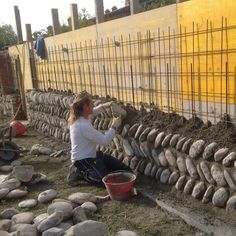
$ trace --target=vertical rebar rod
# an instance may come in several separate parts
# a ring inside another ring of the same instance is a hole
[[[105,91],[106,95],[108,95],[107,84],[106,76],[106,72],[105,65],[103,65],[103,71],[104,77]]]
[[[103,69],[100,58],[99,48],[100,48],[98,44],[98,41],[97,40],[95,41],[96,53],[98,68],[98,72],[99,80],[100,86],[99,84],[100,92],[100,96],[102,96],[102,83],[103,85],[102,72]]]
[[[154,87],[155,97],[155,104],[158,108],[160,105],[159,101],[159,97],[160,95],[158,93],[159,89],[158,84],[158,80],[157,65],[158,65],[157,60],[157,51],[155,34],[153,32],[154,46],[154,56],[155,54],[154,61],[155,59],[154,64],[155,64],[154,69],[154,73],[155,83]]]
[[[168,98],[167,104],[168,108],[168,114],[169,112],[169,108],[170,110],[169,104],[170,106],[169,95],[169,65],[165,68],[167,68],[165,73],[165,77],[167,86]],[[166,46],[165,42],[166,38],[165,36],[165,32],[163,30],[162,34],[163,44],[163,53],[164,65],[166,66],[168,64],[166,60]]]
[[[208,112],[209,114],[208,105],[208,40],[209,24],[207,19],[206,34],[206,75],[205,80],[206,78],[206,116],[208,122]]]
[[[87,91],[86,79],[85,64],[84,54],[83,51],[82,42],[80,42],[80,48],[79,48],[81,60],[80,61],[81,63],[80,64],[82,65],[82,69],[81,73],[83,84],[84,89]],[[80,68],[81,70],[81,65]]]
[[[45,92],[46,90],[46,85],[44,75],[44,71],[42,66],[41,71],[43,82],[43,86]]]
[[[228,118],[227,120],[228,114],[228,79],[229,81],[228,74],[228,62],[226,62],[225,69],[226,73],[225,80],[225,98],[226,96],[225,102],[226,100],[225,105],[226,120],[225,118],[226,125],[226,129],[227,128]]]
[[[158,61],[159,65],[158,63],[159,69],[159,78],[160,84],[159,82],[160,86],[159,84],[160,88],[160,104],[161,110],[163,109],[162,90],[162,70],[161,55],[161,37],[160,28],[158,28]]]
[[[136,94],[136,106],[138,106],[139,94],[138,82],[137,75],[138,75],[137,62],[138,58],[137,60],[137,54],[138,38],[137,41],[135,37],[138,37],[134,35],[133,38],[133,44],[134,60],[135,69],[134,67],[135,82]]]
[[[224,18],[222,15],[221,30],[221,42],[220,57],[220,66],[221,70],[220,75],[220,104],[221,102],[220,111],[221,117],[222,119],[223,111],[223,106],[222,108],[223,104],[223,39],[224,41],[223,37],[224,33],[223,35],[224,25]]]
[[[124,89],[125,91],[125,96],[126,94],[125,99],[126,103],[128,100],[128,95],[127,88],[128,90],[127,85],[126,72],[125,61],[124,48],[124,44],[123,35],[121,35],[121,43],[122,59],[123,71],[123,75],[125,90],[123,87],[122,90]]]
[[[168,62],[169,66],[169,84],[170,88],[169,86],[170,92],[169,92],[170,94],[170,107],[172,112],[173,110],[172,94],[173,93],[172,88],[172,68],[171,53],[171,38],[170,27],[168,27],[168,48],[169,64]]]
[[[213,95],[214,111],[214,123],[216,123],[216,100],[215,85],[215,76],[214,61],[214,47],[213,40],[214,42],[213,38],[214,40],[213,35],[213,31],[212,20],[210,23],[211,40],[211,59],[212,69],[212,73],[213,89]]]
[[[57,77],[59,86],[57,86],[61,89],[59,90],[63,90],[63,86],[64,86],[61,81],[61,76],[59,76],[60,74],[60,68],[59,63],[60,65],[57,53],[57,48],[58,47],[54,46],[54,51],[55,55],[54,60],[55,58],[55,63],[57,70],[58,77],[57,75]]]
[[[65,57],[65,53],[69,54],[68,53],[68,49],[67,47],[63,47],[63,45],[61,45],[61,52],[60,54],[64,55],[62,56],[63,60],[62,60],[64,67],[64,80],[66,84],[67,92],[69,89],[69,85],[68,76],[66,62]]]
[[[201,81],[201,64],[200,55],[201,51],[200,46],[200,40],[199,29],[199,25],[197,23],[197,38],[198,54],[198,77],[197,75],[198,81],[198,93],[199,109],[199,114],[202,119],[202,99],[201,95],[202,93],[201,88],[202,90]]]
[[[131,81],[132,93],[132,98],[133,106],[135,106],[135,100],[134,87],[134,83],[133,72],[132,63],[130,66],[131,77]]]
[[[56,53],[52,50],[54,49],[51,50],[51,55],[52,61],[51,61],[53,68],[55,83],[57,92],[59,88],[58,85],[57,76],[55,64],[57,64],[55,60],[54,54]]]
[[[168,114],[168,118],[170,114],[170,103],[169,88],[169,66],[167,62],[166,67],[166,71],[167,85],[167,102]]]
[[[59,64],[60,68],[62,77],[63,90],[66,91],[68,88],[67,89],[64,77],[64,73],[62,65],[61,52],[60,46],[58,44],[58,52],[59,56],[58,54],[59,60],[59,62],[60,66]]]
[[[191,62],[191,68],[190,73],[191,71],[191,78],[190,76],[191,80],[191,95],[192,109],[192,117],[195,118],[194,109],[194,103],[193,105],[194,101],[193,96],[194,96],[193,89],[193,66]],[[195,119],[194,120],[195,122]]]
[[[79,80],[80,88],[76,91],[80,90],[78,91],[81,91],[83,90],[82,81],[81,70],[80,66],[80,62],[78,52],[78,47],[76,42],[75,45],[76,59],[77,68],[79,75]]]
[[[45,80],[46,92],[48,88],[48,82],[47,73],[46,66],[46,62],[47,61],[43,60],[43,69],[44,67],[43,71]]]
[[[84,43],[85,53],[85,63],[87,64],[88,70],[88,78],[89,82],[88,80],[89,86],[89,91],[92,95],[93,93],[92,88],[91,77],[90,62],[88,54],[88,47],[86,39]]]
[[[143,67],[142,58],[143,60],[142,55],[142,50],[141,46],[142,42],[142,37],[140,31],[138,34],[137,32],[138,42],[138,50],[139,66],[140,81],[141,97],[141,101],[139,102],[144,101],[144,92],[143,88],[144,90],[143,86],[144,82],[143,84]]]
[[[113,86],[113,79],[112,66],[113,58],[112,60],[110,48],[111,46],[109,38],[107,38],[108,56],[109,66],[110,74],[107,75],[109,75],[110,85],[111,86],[110,91],[112,92],[110,92],[112,97],[115,97],[115,93],[114,92],[115,86]]]
[[[69,70],[69,74],[71,87],[71,91],[74,92],[76,92],[74,90],[74,86],[73,82],[72,73],[71,66],[70,53],[72,53],[72,49],[70,52],[68,45],[66,43],[67,53],[67,65]],[[73,64],[73,61],[72,62]]]
[[[50,86],[51,88],[55,88],[56,87],[52,86],[52,84],[55,85],[54,78],[53,80],[53,75],[52,70],[53,72],[52,65],[51,53],[51,49],[52,48],[48,47],[48,61],[47,59],[48,63],[48,67],[50,78],[49,77],[50,81]]]
[[[95,94],[97,94],[97,81],[95,73],[95,62],[93,50],[92,40],[90,40],[90,48],[91,54],[92,64],[93,76],[92,81],[94,84],[93,83]]]
[[[226,70],[227,68],[226,77],[227,81],[226,83],[227,87],[226,92],[226,103],[229,105],[226,105],[227,109],[227,110],[226,114],[228,115],[229,114],[230,116],[230,94],[228,90],[230,89],[230,85],[229,72],[229,58],[228,41],[228,27],[227,18],[225,18],[225,35],[226,51]],[[229,102],[228,100],[229,98]]]
[[[173,73],[174,89],[174,93],[173,91],[174,97],[174,110],[178,112],[180,111],[179,108],[180,94],[180,90],[178,84],[178,78],[179,64],[177,63],[177,59],[179,55],[178,56],[177,51],[179,51],[178,46],[178,44],[176,44],[176,38],[179,38],[179,35],[176,34],[175,29],[173,29],[173,37],[174,49],[173,53],[174,61]]]
[[[73,44],[71,42],[70,46],[70,50],[72,55],[71,58],[72,56],[72,61],[73,73],[74,77],[73,75],[74,79],[74,84],[75,86],[74,85],[75,88],[73,92],[76,93],[74,92],[78,93],[78,87],[76,81],[76,76],[75,61],[74,54],[75,48],[73,48]]]
[[[188,113],[190,113],[190,105],[191,107],[190,100],[190,96],[189,81],[189,76],[188,61],[188,53],[187,38],[187,33],[186,26],[184,31],[185,45],[185,52],[186,64],[185,62],[186,68],[186,82],[187,92],[188,108],[188,110],[189,108]]]
[[[115,35],[113,40],[114,42],[114,47],[115,63],[115,68],[116,72],[115,70],[116,76],[116,83],[117,89],[118,99],[120,102],[121,97],[120,96],[120,86],[119,79],[118,64],[117,51],[116,47],[120,46],[119,42],[117,42],[115,37]]]
[[[193,101],[192,102],[194,114],[195,115],[195,88],[195,24],[196,23],[192,22],[192,37],[193,35],[192,42],[192,70],[191,74],[192,78],[191,77],[192,95],[193,95],[192,97]]]
[[[148,66],[147,64],[148,68],[148,90],[149,104],[150,106],[152,102],[153,104],[153,97],[152,90],[153,92],[152,81],[152,68],[151,59],[152,61],[151,54],[151,38],[150,31],[147,31],[147,52],[148,62],[147,60]]]

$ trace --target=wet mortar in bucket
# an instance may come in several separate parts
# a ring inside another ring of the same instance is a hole
[[[125,172],[119,171],[121,172],[117,172],[111,173],[107,175],[103,178],[103,181],[109,194],[111,199],[114,200],[120,201],[125,200],[133,196],[133,188],[136,178],[136,177],[133,173],[129,172]]]

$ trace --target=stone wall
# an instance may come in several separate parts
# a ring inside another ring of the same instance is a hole
[[[204,140],[197,140],[177,134],[169,133],[159,130],[154,127],[147,127],[143,124],[139,123],[133,125],[125,124],[109,146],[98,146],[98,150],[108,153],[122,161],[133,169],[137,169],[143,174],[159,181],[163,184],[175,186],[176,191],[181,191],[204,203],[211,203],[215,206],[220,207],[224,207],[229,211],[234,210],[236,206],[236,198],[235,194],[236,186],[236,160],[236,153],[230,151],[227,147],[221,148],[214,142],[207,145]],[[63,140],[69,143],[69,132],[67,122],[69,115],[69,109],[70,105],[73,100],[73,95],[56,93],[57,92],[48,93],[32,91],[27,93],[28,111],[31,125],[42,132]],[[104,131],[109,128],[111,121],[111,111],[108,109],[106,113],[98,115],[93,121],[94,127],[99,130]]]

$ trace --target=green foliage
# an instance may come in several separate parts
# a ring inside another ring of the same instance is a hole
[[[11,25],[6,24],[2,24],[0,27],[0,50],[3,50],[4,48],[4,47],[12,45],[17,43],[17,36],[13,29]]]
[[[169,5],[177,3],[176,2],[176,0],[155,0],[147,1],[143,0],[142,3],[143,1],[143,11],[145,11],[161,7]],[[179,2],[188,1],[186,0],[182,0]]]

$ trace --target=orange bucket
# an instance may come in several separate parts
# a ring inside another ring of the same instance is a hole
[[[133,195],[133,192],[132,192],[136,177],[133,173],[124,171],[117,171],[119,172],[114,172],[110,173],[103,178],[102,180],[112,200],[117,200],[119,201],[127,199]]]

